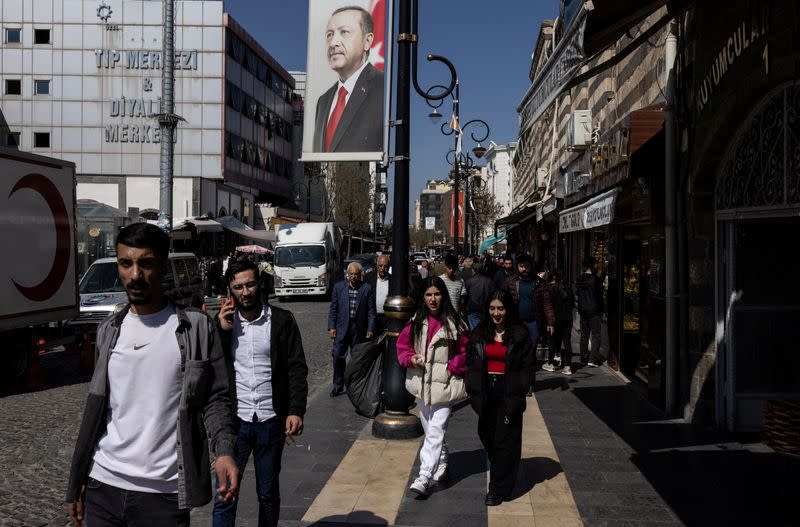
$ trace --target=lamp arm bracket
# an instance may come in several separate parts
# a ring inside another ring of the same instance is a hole
[[[402,126],[404,124],[404,120],[402,119],[398,119],[396,120],[389,120],[388,123],[390,127],[398,126]]]
[[[416,34],[410,33],[412,34],[406,33],[399,33],[397,37],[397,42],[410,42],[414,43],[418,42],[418,35]]]

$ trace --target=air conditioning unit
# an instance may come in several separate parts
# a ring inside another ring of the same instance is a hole
[[[536,188],[543,188],[547,186],[548,171],[546,168],[540,167],[536,169]]]
[[[570,117],[568,128],[568,147],[571,149],[585,149],[592,143],[592,119],[590,110],[576,110]]]
[[[590,175],[587,173],[583,173],[578,171],[574,171],[567,174],[564,179],[565,187],[565,194],[568,195],[587,185],[590,179]]]

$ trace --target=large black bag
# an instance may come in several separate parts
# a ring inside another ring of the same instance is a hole
[[[357,414],[369,418],[374,418],[382,411],[381,393],[382,389],[383,357],[386,346],[385,332],[377,338],[357,345],[350,350],[350,356],[346,367],[344,379],[347,390],[347,394],[354,407]]]

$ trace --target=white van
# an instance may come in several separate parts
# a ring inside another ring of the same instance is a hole
[[[331,223],[278,224],[277,239],[274,252],[274,260],[275,294],[282,300],[289,296],[306,295],[330,295],[335,281],[340,278],[340,264],[341,256],[338,249],[341,244],[341,236],[338,229]]]
[[[78,318],[69,322],[70,326],[93,331],[111,314],[125,306],[129,300],[120,280],[117,268],[117,259],[112,257],[95,260],[79,282],[80,304],[80,313]],[[203,296],[203,286],[197,257],[191,253],[169,253],[170,269],[163,282],[164,289],[172,301],[178,305],[189,306],[196,295]]]

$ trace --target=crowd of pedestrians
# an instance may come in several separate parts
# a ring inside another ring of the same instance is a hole
[[[488,254],[479,259],[468,256],[459,261],[455,255],[444,256],[439,276],[426,260],[418,267],[412,264],[409,293],[417,302],[416,312],[401,331],[397,341],[397,360],[406,370],[406,388],[415,399],[424,432],[419,471],[409,490],[417,496],[426,497],[435,483],[447,476],[448,456],[445,435],[452,406],[468,397],[479,418],[478,435],[486,450],[490,464],[490,482],[485,504],[497,505],[510,496],[520,460],[522,424],[526,396],[532,396],[535,368],[539,363],[544,371],[573,375],[572,350],[573,313],[576,307],[581,316],[581,365],[592,366],[600,365],[599,334],[603,289],[592,258],[585,258],[582,275],[575,280],[579,292],[574,294],[561,271],[536,266],[532,256],[504,254],[497,265]],[[388,294],[388,258],[381,256],[377,273],[364,284],[360,265],[350,264],[347,282],[339,285],[329,311],[329,334],[333,338],[334,376],[331,397],[344,392],[340,376],[347,350],[375,336],[377,306],[382,305]],[[340,332],[348,334],[344,346],[339,343]],[[348,300],[350,309],[342,309]]]
[[[215,320],[198,310],[175,305],[162,288],[168,268],[169,237],[155,226],[140,222],[121,229],[116,242],[118,272],[130,302],[99,327],[96,342],[96,364],[71,466],[67,496],[69,516],[74,524],[95,527],[145,524],[156,526],[189,525],[189,509],[214,500],[213,526],[235,525],[238,490],[249,459],[253,458],[260,526],[277,526],[280,510],[279,478],[284,444],[303,433],[308,389],[306,364],[300,329],[291,312],[269,304],[263,263],[231,253],[226,259],[203,259],[202,277],[209,293],[226,292]],[[397,360],[406,370],[405,388],[415,398],[424,432],[419,472],[408,490],[422,498],[448,474],[447,424],[455,404],[468,398],[478,417],[478,434],[490,461],[490,476],[486,505],[497,505],[510,497],[520,462],[523,413],[532,388],[538,347],[548,348],[544,370],[556,371],[559,356],[564,374],[572,374],[571,342],[573,307],[581,314],[580,360],[591,367],[600,364],[600,319],[603,309],[603,289],[591,258],[586,258],[574,295],[560,270],[536,269],[530,255],[504,255],[499,266],[490,257],[458,259],[447,255],[438,277],[431,264],[412,269],[408,289],[418,308],[397,337]],[[355,261],[347,267],[347,279],[334,286],[328,319],[333,365],[332,398],[343,393],[346,352],[386,330],[382,307],[389,294],[389,258],[381,256],[374,275],[365,278],[362,265]]]

